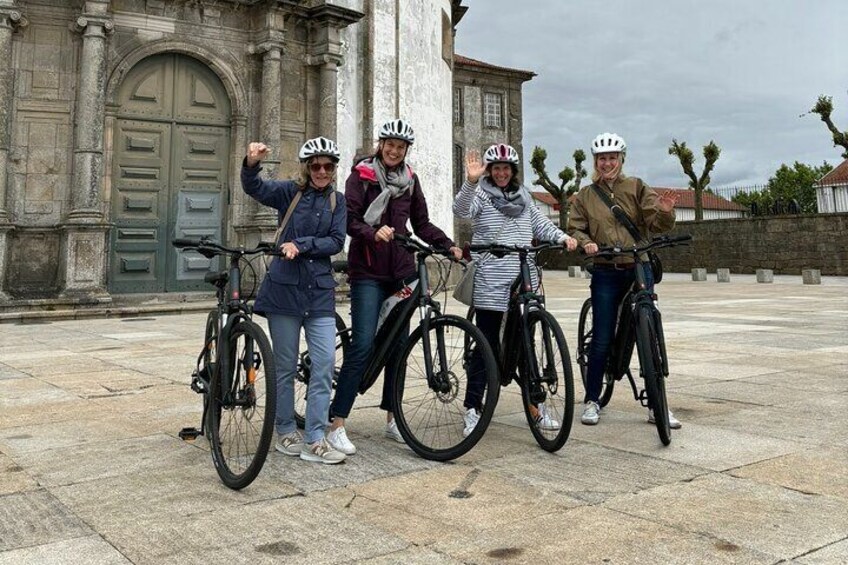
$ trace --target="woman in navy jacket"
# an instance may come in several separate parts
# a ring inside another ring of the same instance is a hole
[[[346,207],[344,196],[336,191],[334,180],[340,152],[333,141],[320,137],[306,141],[300,151],[301,179],[285,181],[264,180],[259,177],[260,162],[268,153],[268,147],[261,143],[250,143],[241,174],[244,191],[258,202],[276,209],[282,220],[291,211],[289,220],[278,233],[277,243],[283,256],[274,259],[257,295],[254,311],[268,318],[276,363],[277,393],[277,410],[275,426],[279,436],[275,446],[279,452],[306,460],[331,464],[343,462],[345,455],[329,446],[324,436],[335,362],[335,282],[332,275],[330,257],[342,250],[345,241]],[[305,330],[312,366],[306,414],[305,439],[297,432],[294,414],[294,377],[296,372],[301,328]]]
[[[347,454],[355,454],[356,448],[347,436],[344,425],[354,403],[366,362],[372,348],[382,302],[417,277],[414,255],[393,241],[394,234],[408,234],[407,222],[418,237],[434,246],[451,249],[458,260],[462,253],[441,229],[430,222],[427,205],[420,182],[406,161],[407,152],[414,141],[413,129],[405,121],[398,119],[385,123],[380,130],[375,155],[357,163],[346,182],[345,191],[348,210],[347,232],[351,237],[348,259],[351,299],[352,338],[344,359],[331,409],[333,422],[326,439],[336,449]],[[381,408],[387,412],[385,436],[403,443],[393,416],[391,393],[394,376],[389,362],[385,374]]]

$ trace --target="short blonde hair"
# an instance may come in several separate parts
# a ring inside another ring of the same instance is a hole
[[[336,184],[339,163],[326,155],[322,155],[313,157],[301,163],[298,175],[294,180],[295,184],[302,189],[308,185],[310,177],[309,165],[313,163],[317,157],[327,157],[336,165],[336,169],[333,175],[333,184]]]

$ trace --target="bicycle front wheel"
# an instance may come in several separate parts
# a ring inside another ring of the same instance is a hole
[[[546,311],[539,309],[528,313],[528,320],[532,352],[523,352],[520,362],[522,397],[526,417],[532,433],[538,444],[547,451],[554,452],[560,449],[568,439],[572,424],[574,405],[574,394],[573,373],[566,341],[561,328],[553,315]]]
[[[276,378],[274,362],[268,338],[259,326],[249,321],[243,321],[234,326],[228,338],[229,356],[225,376],[219,371],[213,381],[209,417],[213,460],[217,471],[224,484],[236,490],[246,487],[255,479],[264,464],[272,438],[276,406]]]
[[[577,360],[584,389],[584,402],[588,401],[588,370],[589,356],[593,331],[593,322],[591,298],[588,298],[584,303],[581,309],[578,324]],[[612,374],[609,370],[605,370],[602,379],[601,390],[599,398],[599,404],[602,408],[607,405],[611,399],[614,389],[615,381]]]
[[[397,359],[393,394],[395,419],[401,434],[406,442],[417,454],[426,459],[441,461],[451,460],[465,454],[480,440],[493,415],[499,394],[498,371],[492,351],[483,333],[469,321],[456,316],[443,316],[431,320],[426,335],[420,326],[412,332],[406,346]],[[464,435],[466,405],[476,404],[473,395],[482,394],[482,408],[478,422],[468,435]],[[470,351],[478,351],[482,358],[482,371],[472,374]],[[472,379],[475,384],[468,390]]]
[[[300,355],[294,381],[295,417],[297,427],[303,429],[305,425],[305,419],[309,382],[311,375],[311,359],[305,345],[305,337],[301,334],[301,344],[303,351]],[[345,353],[350,342],[350,333],[342,317],[336,312],[335,317],[336,330],[335,353],[335,364],[331,390],[335,390]]]
[[[640,363],[640,371],[644,380],[648,404],[652,410],[658,434],[663,445],[670,445],[671,435],[665,386],[665,379],[662,373],[662,350],[652,308],[647,305],[641,305],[637,311],[637,346]]]

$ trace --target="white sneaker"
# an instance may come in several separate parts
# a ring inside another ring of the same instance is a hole
[[[670,409],[668,412],[669,425],[670,429],[679,429],[682,427],[682,423],[678,419],[677,420]],[[649,408],[648,422],[655,425],[655,420],[653,410]]]
[[[356,447],[349,439],[346,434],[346,431],[344,427],[340,427],[333,430],[332,428],[326,435],[327,442],[336,450],[347,455],[352,455],[356,453]]]
[[[598,403],[593,401],[588,401],[585,405],[583,413],[581,417],[581,422],[585,425],[596,425],[599,421],[599,417],[600,407]]]
[[[468,437],[473,431],[477,425],[480,419],[480,414],[473,408],[468,408],[464,416],[465,426],[463,432],[464,437]]]
[[[400,443],[405,443],[403,438],[399,431],[396,423],[394,419],[386,424],[385,435],[386,437],[394,440]]]
[[[551,416],[546,405],[542,403],[537,406],[538,412],[536,419],[537,427],[543,430],[550,431],[560,430],[561,423]]]

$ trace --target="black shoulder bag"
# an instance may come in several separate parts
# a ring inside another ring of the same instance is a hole
[[[619,205],[613,203],[603,190],[595,183],[592,183],[592,188],[598,196],[609,208],[620,224],[624,226],[637,243],[643,239],[641,234],[630,218]],[[653,252],[648,252],[648,256],[655,284],[660,284],[663,274],[663,269],[661,261],[658,255]]]

